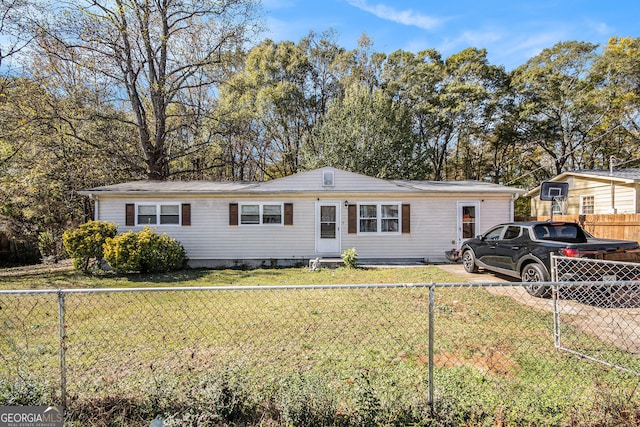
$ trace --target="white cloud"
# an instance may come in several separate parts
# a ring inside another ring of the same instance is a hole
[[[493,30],[481,31],[472,31],[468,30],[463,32],[455,38],[447,38],[441,43],[438,49],[444,52],[451,52],[455,50],[460,50],[468,47],[485,48],[494,44],[504,38],[499,32]]]
[[[346,0],[350,5],[364,11],[372,14],[379,18],[402,24],[402,25],[413,26],[426,30],[432,30],[440,26],[445,21],[442,19],[431,17],[414,11],[410,9],[406,10],[397,10],[392,7],[383,4],[369,5],[366,0]]]
[[[586,25],[598,34],[602,35],[606,35],[610,34],[614,32],[610,26],[603,22],[598,22],[586,19]]]
[[[516,67],[525,63],[530,59],[538,55],[545,49],[550,48],[559,42],[567,39],[567,34],[562,31],[551,31],[522,35],[512,34],[495,44],[484,46],[487,50],[489,56],[493,63],[505,65],[507,70]]]

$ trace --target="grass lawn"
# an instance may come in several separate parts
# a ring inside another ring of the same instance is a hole
[[[0,269],[0,289],[57,289],[159,287],[171,286],[182,287],[230,286],[269,286],[292,285],[343,284],[421,283],[446,283],[463,281],[460,277],[445,272],[435,266],[424,267],[361,269],[322,269],[311,272],[306,268],[260,269],[252,270],[230,269],[223,270],[191,269],[170,273],[141,275],[135,274],[123,275],[107,272],[92,276],[85,275],[70,268],[66,268],[29,274],[26,268],[26,274],[3,274]]]
[[[168,425],[469,425],[558,425],[636,425],[639,417],[638,379],[555,350],[551,313],[519,304],[508,296],[492,294],[479,287],[436,288],[435,298],[434,381],[435,405],[428,405],[428,324],[429,293],[427,288],[404,287],[377,289],[313,289],[71,293],[65,295],[66,356],[69,421],[78,425],[139,425],[148,425],[157,413],[165,417]],[[2,276],[2,289],[53,289],[313,285],[324,284],[461,283],[463,279],[432,266],[414,268],[340,269],[310,272],[305,268],[244,270],[193,270],[161,275],[116,275],[108,272],[91,278],[69,270]],[[55,397],[59,364],[56,339],[58,330],[56,294],[37,296],[0,295],[0,324],[2,328],[0,376],[21,384],[22,389],[1,387],[5,398],[19,396],[46,397],[47,386]],[[50,378],[46,387],[36,380],[44,376]],[[593,343],[594,338],[584,334],[584,339]]]

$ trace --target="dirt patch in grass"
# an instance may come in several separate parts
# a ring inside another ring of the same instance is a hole
[[[468,366],[474,367],[484,372],[488,372],[505,376],[513,376],[520,368],[519,364],[510,358],[507,352],[502,349],[496,348],[488,348],[481,354],[475,355],[472,360],[466,359],[456,354],[448,352],[441,352],[434,355],[434,365],[441,368],[448,368]],[[419,361],[426,364],[428,363],[428,355],[419,356]]]
[[[56,263],[39,264],[6,268],[0,268],[0,277],[7,277],[28,276],[46,274],[56,272],[68,271],[73,269],[72,260],[63,260]]]

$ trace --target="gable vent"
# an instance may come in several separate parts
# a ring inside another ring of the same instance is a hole
[[[323,178],[322,185],[325,187],[330,187],[334,186],[334,171],[323,171]]]

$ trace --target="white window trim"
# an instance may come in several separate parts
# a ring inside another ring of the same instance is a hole
[[[284,202],[243,202],[238,204],[238,226],[246,227],[267,226],[284,226]],[[255,224],[242,224],[242,206],[254,206],[259,205],[259,223]],[[263,209],[265,205],[272,206],[280,206],[280,223],[263,223]]]
[[[591,206],[593,210],[592,214],[596,213],[595,212],[595,195],[593,194],[587,194],[585,195],[581,195],[580,198],[580,214],[582,215],[586,214],[584,212],[584,202],[585,198],[589,197],[593,200],[593,204]]]
[[[387,202],[373,202],[363,202],[357,204],[357,233],[364,235],[402,235],[402,203],[393,201]],[[361,231],[360,228],[361,221],[360,210],[360,205],[376,205],[377,210],[376,215],[377,224],[375,232]],[[382,231],[382,205],[393,205],[397,206],[398,210],[398,229],[395,231]]]
[[[165,227],[178,227],[182,226],[182,208],[181,210],[182,202],[139,202],[135,204],[135,225],[138,226]],[[178,206],[178,224],[161,224],[160,221],[161,206]],[[139,206],[156,206],[156,224],[139,223]]]

